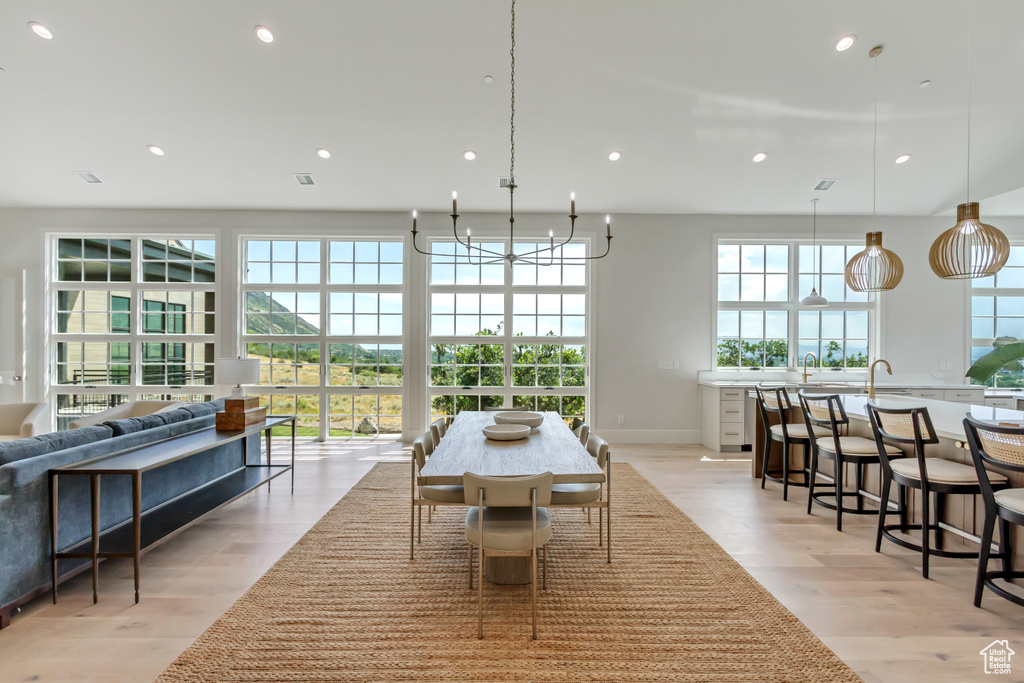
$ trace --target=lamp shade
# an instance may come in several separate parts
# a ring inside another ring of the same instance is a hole
[[[240,385],[258,383],[260,376],[260,362],[258,358],[218,358],[215,362],[216,383],[221,384]]]
[[[954,226],[940,235],[933,244],[929,253],[929,263],[934,273],[943,279],[960,279],[988,277],[994,274],[1004,266],[1009,256],[1010,246],[1007,237],[995,227],[982,223],[979,218],[979,203],[960,203],[957,208],[957,221]]]
[[[809,295],[800,300],[799,305],[806,308],[826,308],[829,304],[828,300],[822,296],[817,291],[813,286]]]
[[[893,290],[903,278],[903,261],[893,252],[882,247],[882,232],[871,232],[866,234],[866,248],[852,257],[845,267],[845,281],[850,288],[858,292],[879,292]]]

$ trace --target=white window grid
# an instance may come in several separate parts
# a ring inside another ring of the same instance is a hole
[[[803,368],[804,354],[798,352],[801,339],[799,335],[799,312],[813,310],[799,306],[799,300],[810,292],[810,283],[817,285],[819,278],[809,272],[826,266],[824,276],[830,275],[830,265],[820,260],[821,246],[842,246],[850,256],[863,249],[845,241],[831,240],[819,240],[819,260],[809,265],[801,261],[800,254],[813,254],[813,246],[802,239],[770,240],[719,238],[715,245],[715,261],[718,262],[719,247],[737,247],[737,264],[729,264],[722,274],[763,278],[761,288],[753,285],[746,290],[751,293],[746,300],[742,299],[741,282],[726,284],[725,296],[730,296],[734,290],[741,301],[723,301],[719,299],[723,283],[717,268],[713,281],[715,307],[713,343],[711,358],[712,367],[720,369],[749,369],[754,366],[718,366],[719,339],[736,339],[734,335],[725,336],[720,333],[719,313],[728,311],[769,313],[775,311],[784,311],[787,315],[785,337],[775,335],[757,338],[740,333],[744,339],[755,342],[785,340],[787,345],[786,363],[771,366],[761,365],[755,367]],[[863,301],[860,294],[847,292],[845,288],[837,292],[835,300],[829,299],[828,311],[865,311],[868,316],[867,354],[869,359],[877,354],[878,297],[871,293]],[[754,258],[754,265],[744,267],[738,248],[744,245],[763,246],[761,267]],[[785,289],[779,290],[782,279],[773,280],[768,276],[785,276]],[[769,301],[764,291],[773,288],[775,292]],[[786,265],[783,271],[781,256],[786,253]],[[768,259],[767,254],[774,254],[774,259]],[[774,261],[769,269],[767,264],[769,260]],[[814,352],[820,363],[819,353]],[[754,296],[760,290],[760,297]]]
[[[1011,337],[1024,340],[1024,245],[1015,244],[1010,247],[1010,255],[1005,266],[993,276],[971,280],[971,304],[967,312],[969,335],[970,341],[967,362],[968,366],[993,348],[993,343],[1000,337]],[[1024,386],[1024,373],[1007,374],[1000,372],[988,382],[990,386],[1016,388]]]

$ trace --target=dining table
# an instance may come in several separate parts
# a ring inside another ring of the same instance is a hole
[[[419,476],[419,485],[462,485],[465,472],[494,477],[526,476],[552,472],[554,484],[602,483],[605,489],[602,503],[610,525],[609,489],[611,480],[557,412],[543,412],[544,421],[525,438],[508,441],[493,440],[484,436],[483,428],[495,424],[495,411],[460,411],[421,470]],[[484,576],[494,584],[524,584],[530,582],[529,558],[494,556],[485,559]],[[610,532],[608,536],[610,562]]]

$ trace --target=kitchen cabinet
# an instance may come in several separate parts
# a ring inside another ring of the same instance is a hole
[[[744,397],[748,389],[741,387],[721,387],[701,386],[701,432],[702,444],[715,451],[741,451],[745,441],[744,416],[745,418]]]

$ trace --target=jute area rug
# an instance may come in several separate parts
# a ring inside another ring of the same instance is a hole
[[[476,639],[477,593],[468,589],[467,549],[462,528],[464,508],[438,508],[425,530],[414,561],[409,561],[409,465],[380,462],[273,567],[159,677],[158,681],[693,681],[855,681],[859,678],[715,543],[628,464],[613,465],[613,564],[607,564],[604,549],[598,547],[597,512],[589,525],[581,509],[553,510],[554,537],[549,545],[548,589],[538,593],[538,641],[531,640],[529,586],[498,586],[485,583],[485,639]]]

